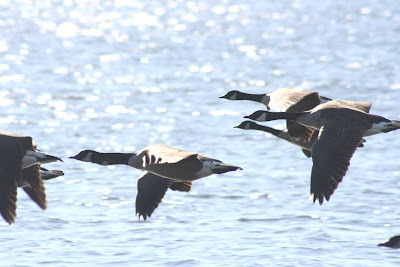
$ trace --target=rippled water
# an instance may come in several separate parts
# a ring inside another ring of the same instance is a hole
[[[288,86],[317,91],[330,98],[370,101],[374,104],[371,112],[399,120],[400,76],[400,8],[397,1],[318,1],[304,0],[262,1],[223,0],[215,1],[115,1],[85,0],[44,1],[0,0],[0,125],[2,130],[32,136],[42,150],[66,159],[64,163],[54,163],[45,167],[64,170],[66,176],[46,182],[48,209],[44,213],[20,190],[16,223],[10,227],[1,219],[1,234],[0,266],[134,265],[229,266],[303,266],[307,264],[325,266],[395,266],[400,263],[398,250],[376,247],[377,243],[399,233],[400,212],[398,201],[400,182],[398,132],[369,137],[364,148],[356,150],[347,175],[330,201],[320,206],[308,199],[311,162],[296,147],[261,132],[240,130],[231,128],[242,121],[241,117],[263,107],[254,103],[221,100],[217,96],[234,89],[260,94]],[[67,157],[84,149],[104,151],[133,151],[155,143],[165,144],[217,158],[243,167],[243,171],[205,178],[195,182],[191,193],[169,192],[148,222],[139,221],[135,215],[136,179],[142,172],[125,166],[105,167],[71,160]],[[283,128],[282,122],[268,124]]]

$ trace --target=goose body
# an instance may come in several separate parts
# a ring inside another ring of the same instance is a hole
[[[231,171],[240,170],[241,167],[225,164],[219,160],[205,157],[197,153],[182,150],[162,145],[153,145],[135,153],[102,153],[91,150],[85,150],[70,158],[86,162],[96,163],[102,165],[107,165],[124,164],[145,172],[138,180],[138,190],[136,198],[136,214],[146,220],[152,213],[161,201],[167,189],[189,192],[191,188],[192,181],[214,174],[220,174]]]
[[[377,245],[379,246],[383,246],[393,248],[400,248],[400,235],[395,236],[392,237],[387,241],[383,243]]]
[[[44,183],[41,178],[40,164],[50,162],[62,159],[39,152],[36,148],[36,144],[32,143],[32,138],[28,136],[18,135],[0,131],[0,145],[2,148],[0,152],[0,213],[7,223],[11,224],[15,221],[16,213],[17,187],[21,187],[39,207],[46,210],[47,204]]]
[[[320,204],[323,204],[324,197],[328,201],[342,180],[346,173],[352,156],[362,140],[362,137],[384,132],[389,132],[400,128],[400,122],[390,120],[380,116],[367,113],[365,110],[369,110],[370,104],[362,102],[356,105],[349,105],[344,101],[335,100],[320,105],[309,111],[296,113],[290,112],[281,112],[257,111],[250,115],[244,117],[259,121],[268,121],[280,119],[289,119],[320,131],[319,134],[311,149],[313,161],[313,165],[311,175],[311,193],[314,202],[318,199]],[[367,108],[363,111],[361,107]]]

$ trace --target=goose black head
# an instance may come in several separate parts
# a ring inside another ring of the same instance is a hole
[[[256,123],[252,121],[247,120],[242,122],[238,125],[234,126],[234,128],[247,129],[253,129],[256,124]]]
[[[92,159],[93,155],[98,153],[98,152],[91,150],[84,150],[80,152],[77,155],[69,157],[69,158],[78,160],[86,162],[92,162]]]
[[[237,98],[237,94],[238,96],[239,91],[233,90],[228,92],[224,95],[219,97],[220,98],[222,98],[230,100],[236,100]]]
[[[244,118],[248,118],[256,121],[266,121],[268,120],[267,116],[268,112],[263,110],[258,110],[251,114],[246,116],[244,116]]]
[[[387,241],[387,242],[379,244],[378,246],[382,246],[394,248],[400,248],[400,236],[398,235],[399,236],[394,236]]]

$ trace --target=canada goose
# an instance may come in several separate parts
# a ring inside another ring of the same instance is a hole
[[[313,108],[322,103],[330,101],[331,99],[326,97],[320,96],[318,92],[306,91],[301,91],[290,88],[279,88],[273,92],[266,94],[250,94],[237,91],[231,91],[220,97],[230,100],[248,100],[258,102],[264,104],[268,110],[272,110],[282,112],[300,112],[312,109]],[[307,127],[287,119],[287,128],[292,138],[300,138],[309,142],[314,134],[314,129]]]
[[[246,120],[233,128],[237,128],[247,130],[258,130],[262,131],[267,132],[279,138],[287,141],[302,148],[303,153],[308,157],[311,157],[311,148],[318,135],[318,131],[314,131],[314,133],[310,141],[305,141],[291,137],[287,130],[284,131],[272,128],[258,124],[252,121]]]
[[[201,178],[214,174],[220,174],[231,171],[242,170],[239,166],[228,165],[218,160],[205,157],[199,154],[178,149],[162,145],[152,145],[136,153],[102,153],[91,150],[85,150],[70,158],[86,162],[90,162],[102,165],[107,165],[122,164],[130,166],[145,172],[138,180],[137,185],[136,208],[136,214],[146,220],[158,206],[168,188],[175,190],[189,192],[191,188],[192,181]]]
[[[289,119],[319,130],[319,134],[317,139],[311,149],[312,153],[313,165],[311,175],[311,193],[314,202],[318,199],[320,204],[323,204],[324,197],[328,201],[340,182],[341,182],[350,164],[350,160],[360,142],[363,136],[367,136],[384,132],[389,132],[400,128],[400,122],[389,120],[381,116],[370,114],[359,109],[346,105],[346,102],[334,100],[320,105],[309,111],[296,113],[288,112],[272,112],[259,110],[245,117],[258,121],[268,121],[280,119]]]
[[[15,221],[16,213],[17,187],[23,187],[24,190],[39,207],[46,210],[47,204],[45,190],[40,174],[40,164],[43,163],[53,162],[58,160],[62,161],[60,158],[48,155],[41,152],[36,149],[36,144],[32,144],[32,138],[28,136],[17,135],[0,131],[0,143],[1,147],[0,156],[0,212],[7,223],[11,224]]]
[[[378,244],[378,246],[382,246],[394,248],[400,248],[400,235],[395,236],[391,237],[388,241],[384,243]]]
[[[258,130],[270,133],[279,138],[287,141],[302,148],[303,153],[308,157],[310,158],[312,156],[311,152],[311,148],[313,144],[317,138],[319,133],[319,131],[314,131],[314,133],[310,141],[305,141],[291,137],[287,130],[280,130],[272,128],[262,125],[256,123],[252,121],[247,120],[234,127],[234,128],[238,128],[246,130]],[[363,142],[365,142],[364,138],[361,143],[360,142],[359,147],[363,147]]]

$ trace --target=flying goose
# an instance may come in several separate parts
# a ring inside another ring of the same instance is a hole
[[[259,110],[245,117],[257,121],[270,121],[280,119],[290,119],[307,126],[319,130],[319,134],[311,149],[312,153],[313,165],[311,175],[311,193],[314,202],[318,199],[320,204],[324,202],[324,197],[328,201],[340,182],[341,182],[347,171],[352,156],[362,140],[362,136],[367,136],[384,132],[389,132],[400,128],[400,121],[393,121],[377,115],[370,114],[360,109],[348,105],[343,101],[334,100],[320,105],[309,111],[296,113],[288,112],[272,112]],[[368,103],[357,104],[366,108]]]
[[[246,130],[258,130],[262,131],[267,132],[281,139],[298,146],[302,148],[302,152],[309,158],[312,156],[311,152],[311,148],[318,136],[319,132],[320,131],[314,131],[314,133],[310,141],[305,141],[300,139],[294,138],[289,134],[287,130],[280,130],[258,124],[252,121],[246,120],[236,126],[234,126],[234,128],[238,128]],[[363,143],[366,140],[362,139],[361,144],[360,142],[359,147],[364,147]]]
[[[265,94],[251,94],[233,90],[219,97],[230,100],[248,100],[258,102],[264,104],[268,110],[272,110],[280,112],[300,112],[309,110],[322,103],[330,101],[332,99],[322,96],[320,96],[318,92],[296,90],[292,88],[279,88],[273,92]],[[288,131],[293,138],[300,138],[309,142],[314,134],[314,129],[302,125],[288,119],[286,123]]]
[[[291,137],[287,130],[284,130],[284,131],[272,128],[262,125],[256,123],[252,121],[246,120],[236,126],[233,127],[245,130],[258,130],[262,131],[267,132],[277,137],[302,148],[303,153],[308,157],[311,157],[311,148],[318,135],[318,131],[314,131],[314,133],[310,141],[305,141]]]
[[[382,246],[394,248],[400,248],[400,235],[395,236],[391,237],[388,241],[384,243],[378,244],[378,246]]]
[[[60,158],[45,154],[36,149],[36,144],[32,143],[32,137],[13,134],[4,131],[0,131],[0,145],[2,149],[0,151],[0,212],[7,223],[11,224],[15,221],[16,213],[17,187],[23,187],[24,190],[38,206],[45,210],[47,205],[45,190],[41,177],[40,164],[44,163],[53,162],[58,160],[62,161]]]
[[[90,162],[102,165],[108,165],[123,164],[144,171],[143,175],[139,177],[137,184],[136,207],[136,213],[140,220],[141,216],[145,221],[158,206],[167,190],[168,189],[189,192],[193,181],[213,174],[220,174],[231,171],[241,170],[241,167],[225,164],[219,160],[205,157],[197,153],[182,150],[162,145],[151,145],[136,153],[102,153],[91,150],[85,150],[70,158],[86,162]]]

